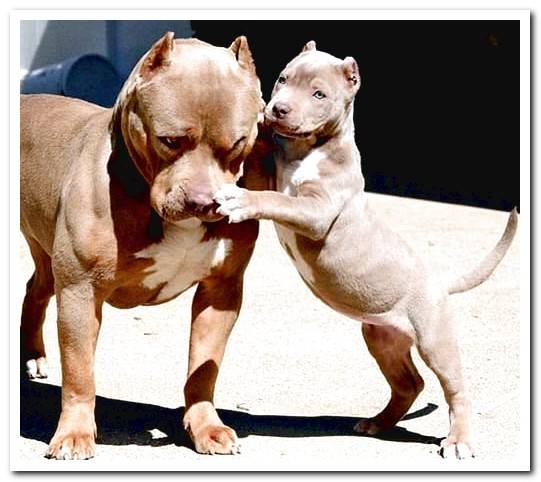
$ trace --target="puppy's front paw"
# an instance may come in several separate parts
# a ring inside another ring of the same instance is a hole
[[[225,184],[214,196],[214,201],[219,204],[217,211],[218,213],[228,217],[230,223],[238,223],[255,217],[255,213],[250,204],[249,198],[250,194],[248,190],[239,187],[233,184]]]

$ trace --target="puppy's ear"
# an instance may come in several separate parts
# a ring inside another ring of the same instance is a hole
[[[301,53],[303,52],[316,50],[316,42],[312,40],[305,44],[301,52]]]
[[[170,58],[174,48],[174,32],[168,32],[155,43],[143,59],[139,73],[144,80],[148,80],[158,71],[163,68],[168,66],[171,62]]]
[[[353,88],[358,89],[360,85],[360,76],[358,67],[357,63],[353,57],[346,57],[342,64],[342,68],[347,82],[349,86]]]
[[[255,64],[246,38],[245,36],[238,36],[232,43],[229,48],[234,55],[240,66],[246,69],[254,74],[256,74]]]

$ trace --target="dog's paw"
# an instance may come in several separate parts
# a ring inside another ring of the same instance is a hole
[[[203,454],[208,454],[212,455],[217,454],[223,454],[232,455],[240,453],[240,446],[238,442],[237,436],[234,430],[224,425],[209,425],[198,431],[197,435],[192,435],[193,441],[197,452]]]
[[[95,455],[95,443],[93,434],[76,433],[72,433],[61,436],[55,435],[52,439],[45,455],[46,458],[60,460],[84,460],[93,458]]]
[[[440,444],[440,449],[439,453],[443,458],[447,458],[468,459],[476,456],[470,442],[466,441],[459,441],[450,437],[442,440]]]
[[[354,431],[360,434],[364,435],[368,435],[372,436],[377,434],[385,429],[381,424],[377,416],[372,418],[367,418],[359,420],[354,427]]]
[[[24,365],[25,372],[29,379],[42,379],[48,377],[48,367],[47,362],[45,357],[39,357],[39,358],[27,360]]]
[[[233,184],[225,184],[214,196],[214,201],[219,204],[217,211],[218,213],[228,217],[230,223],[238,223],[244,221],[253,217],[253,213],[250,207],[248,198],[249,196],[248,191]]]

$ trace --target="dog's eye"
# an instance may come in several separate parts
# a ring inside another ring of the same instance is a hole
[[[164,144],[167,148],[172,150],[176,150],[180,149],[182,145],[183,139],[182,137],[158,137],[158,138],[162,144]]]
[[[231,153],[232,153],[237,150],[238,147],[245,141],[246,137],[247,136],[242,136],[235,142],[229,151]]]
[[[313,96],[317,99],[324,99],[326,96],[322,91],[318,90],[314,92]]]
[[[286,77],[282,75],[278,77],[278,83],[283,84],[287,83],[286,82]]]

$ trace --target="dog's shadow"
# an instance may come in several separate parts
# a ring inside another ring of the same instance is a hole
[[[107,445],[131,445],[160,446],[172,444],[192,448],[193,444],[182,427],[183,406],[177,409],[166,408],[154,405],[113,399],[98,396],[96,403],[96,421],[99,431],[97,443]],[[245,412],[230,410],[217,410],[224,423],[234,428],[241,439],[250,435],[285,437],[356,436],[353,427],[359,419],[354,417],[332,416],[312,416],[254,415]],[[60,412],[61,387],[39,382],[21,381],[20,428],[22,437],[48,443],[54,433]],[[381,440],[439,445],[442,438],[418,434],[401,427],[396,427],[373,437]],[[429,404],[425,408],[406,415],[405,420],[427,415],[437,409],[437,405]]]

